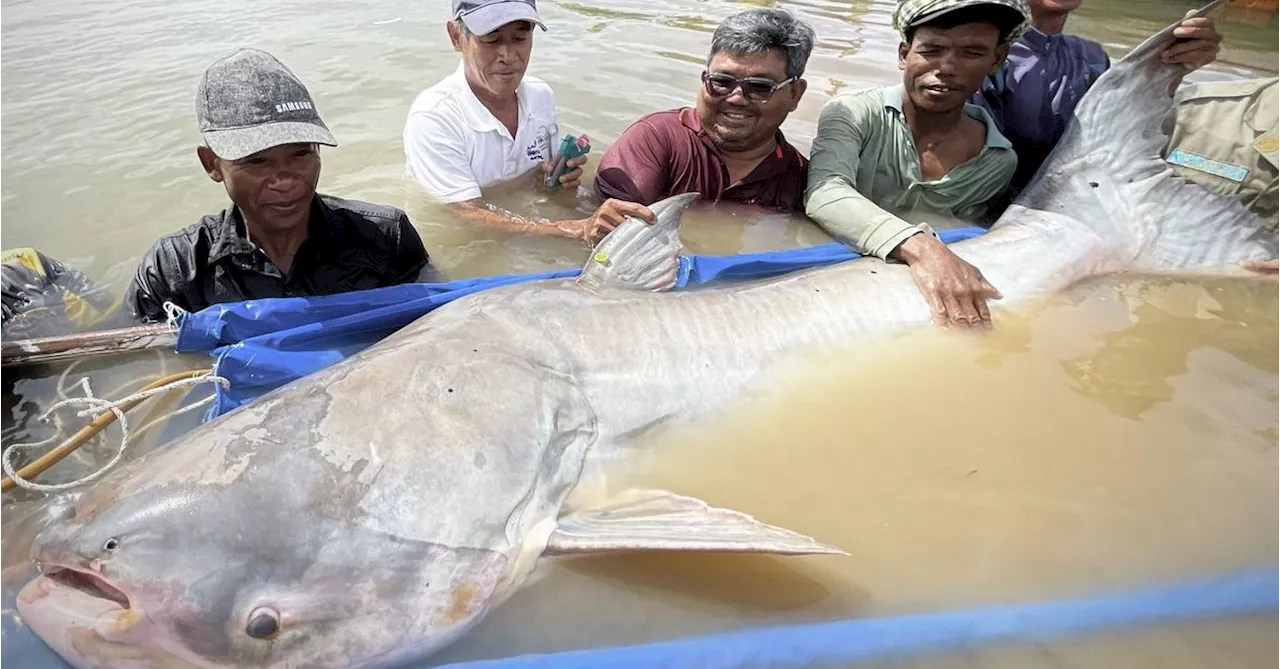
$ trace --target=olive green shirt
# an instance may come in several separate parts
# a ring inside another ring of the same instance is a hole
[[[1177,175],[1203,185],[1220,194],[1232,197],[1264,220],[1271,231],[1277,229],[1279,203],[1277,184],[1280,143],[1280,105],[1278,101],[1278,78],[1183,84],[1178,90],[1176,104],[1165,121],[1164,130],[1171,135],[1163,156]]]
[[[911,235],[934,228],[964,227],[981,218],[1010,182],[1018,160],[1009,141],[1002,135],[985,109],[966,102],[963,113],[982,122],[988,128],[984,148],[977,156],[961,164],[936,181],[922,181],[918,152],[902,110],[902,85],[840,94],[824,105],[812,147],[805,198],[806,212],[811,219],[856,251],[884,258]]]

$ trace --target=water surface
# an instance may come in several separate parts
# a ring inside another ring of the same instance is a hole
[[[664,487],[738,509],[844,547],[853,557],[796,558],[647,555],[559,562],[442,658],[461,659],[635,642],[755,625],[908,613],[1097,593],[1277,562],[1277,301],[1275,284],[1244,280],[1143,278],[1100,279],[1049,302],[999,314],[997,331],[984,338],[956,337],[926,329],[858,350],[822,352],[821,362],[778,384],[778,390],[653,444],[654,457],[613,483]],[[225,193],[198,168],[193,97],[200,72],[214,59],[244,45],[269,49],[303,78],[342,146],[324,150],[323,191],[401,206],[410,212],[436,264],[450,277],[573,267],[585,259],[586,246],[566,240],[507,237],[460,226],[416,194],[404,177],[400,133],[412,98],[457,67],[443,29],[447,4],[386,0],[341,4],[105,0],[86,8],[45,0],[5,1],[0,29],[3,82],[2,245],[33,245],[119,291],[154,238],[226,206]],[[809,91],[783,131],[807,153],[821,105],[839,91],[899,82],[889,1],[714,2],[701,0],[595,0],[542,4],[551,32],[538,34],[530,72],[554,86],[564,130],[592,136],[595,158],[641,113],[693,103],[710,34],[720,19],[750,6],[785,6],[812,22],[820,38],[807,72]],[[899,666],[1275,666],[1276,616],[1126,631],[1057,644],[976,649],[959,655],[903,661]],[[682,235],[690,252],[731,253],[811,245],[830,239],[807,221],[722,207],[691,212]],[[1168,0],[1088,0],[1069,29],[1100,41],[1114,58],[1197,3]],[[56,400],[64,364],[5,373],[4,444],[47,437],[52,430],[32,419]],[[1274,75],[1278,45],[1274,20],[1266,27],[1228,23],[1221,62],[1192,76],[1198,80]],[[149,374],[208,365],[200,356],[113,357],[70,370],[64,388],[87,374],[99,394],[136,387]],[[21,567],[31,536],[51,511],[23,492],[3,501],[3,566]],[[575,215],[572,195],[541,202],[515,185],[489,194],[506,207],[553,217]],[[115,452],[115,429],[46,479],[64,481],[91,470]],[[134,451],[146,450],[163,436],[157,428]]]

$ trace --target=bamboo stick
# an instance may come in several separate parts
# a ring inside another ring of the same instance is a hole
[[[116,329],[10,341],[0,344],[0,366],[6,367],[107,354],[175,346],[177,334],[164,322]]]

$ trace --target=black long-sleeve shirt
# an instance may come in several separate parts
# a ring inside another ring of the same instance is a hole
[[[235,205],[157,241],[144,258],[126,292],[124,305],[139,320],[165,320],[163,305],[167,300],[192,313],[213,304],[264,298],[321,295],[382,287],[415,281],[430,259],[407,214],[397,208],[317,194],[311,206],[308,236],[297,251],[291,270],[286,276],[245,236],[243,218]]]

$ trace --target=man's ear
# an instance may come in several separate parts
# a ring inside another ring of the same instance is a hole
[[[461,43],[463,37],[460,30],[459,30],[454,21],[448,21],[446,25],[447,32],[451,43],[454,50],[458,52],[462,52]]]
[[[197,155],[206,173],[212,181],[221,183],[224,179],[219,159],[209,147],[203,145],[196,147]]]
[[[995,54],[996,58],[995,63],[988,73],[990,76],[994,76],[1000,69],[1006,60],[1010,50],[1011,44],[1008,40],[996,47]]]
[[[900,70],[905,70],[906,58],[910,51],[910,46],[907,42],[903,41],[899,43],[898,52],[898,66]]]
[[[792,84],[792,102],[791,111],[795,111],[797,109],[801,99],[807,89],[807,80],[803,79],[799,79]]]

